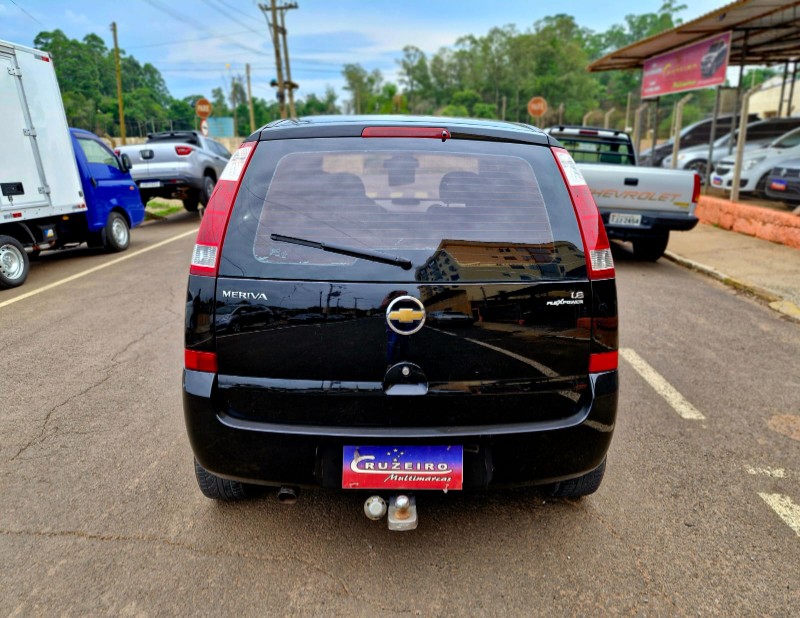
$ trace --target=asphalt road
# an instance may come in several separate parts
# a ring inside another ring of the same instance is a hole
[[[621,395],[618,423],[604,484],[597,494],[580,501],[546,500],[530,491],[421,496],[419,530],[396,534],[362,516],[362,498],[336,492],[305,492],[291,508],[270,497],[243,504],[217,504],[204,498],[196,488],[181,410],[182,327],[187,269],[196,219],[185,215],[136,230],[127,253],[111,255],[84,250],[46,257],[34,265],[27,285],[0,295],[0,615],[377,615],[746,615],[797,616],[800,605],[800,327],[727,288],[670,263],[638,264],[621,251],[616,253],[621,312]]]

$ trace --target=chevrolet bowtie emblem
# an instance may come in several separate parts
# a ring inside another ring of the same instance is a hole
[[[402,296],[393,300],[387,308],[386,313],[387,323],[390,329],[399,334],[404,335],[410,335],[416,333],[423,327],[425,320],[425,308],[419,300],[411,296]]]
[[[392,311],[389,315],[389,320],[396,321],[403,323],[411,323],[420,320],[424,317],[424,312],[408,308],[403,308],[398,310]]]

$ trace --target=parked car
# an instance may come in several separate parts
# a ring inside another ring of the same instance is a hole
[[[475,318],[462,312],[452,311],[435,311],[429,313],[427,319],[430,324],[439,325],[443,327],[454,326],[470,326],[475,322]]]
[[[617,307],[613,260],[603,224],[585,180],[569,153],[541,130],[499,121],[422,117],[336,116],[274,122],[251,134],[233,156],[200,225],[189,274],[183,389],[184,413],[199,487],[207,497],[225,500],[245,498],[259,485],[282,487],[278,496],[293,499],[300,487],[322,486],[377,494],[367,510],[389,497],[389,527],[393,506],[412,518],[413,493],[535,484],[551,495],[580,497],[596,491],[603,477],[617,408]],[[192,325],[214,323],[214,316],[235,301],[268,298],[273,311],[320,305],[335,287],[337,309],[365,318],[317,328],[280,328],[221,337]],[[482,322],[463,334],[427,328],[428,308],[447,299],[481,314]],[[535,317],[535,327],[519,320],[526,315]]]
[[[144,208],[137,189],[128,172],[129,164],[127,156],[118,157],[93,133],[78,129],[69,129],[50,53],[0,41],[0,189],[0,288],[14,288],[26,282],[30,269],[30,259],[47,250],[73,247],[83,243],[115,252],[127,249],[130,242],[130,229],[139,225],[144,217]]]
[[[701,76],[704,78],[711,78],[725,63],[728,51],[728,46],[724,40],[719,40],[714,42],[703,56],[701,60]]]
[[[217,310],[215,317],[215,325],[219,334],[226,332],[236,333],[246,330],[256,330],[270,324],[273,320],[273,311],[268,307],[257,305],[243,304],[245,305],[228,305]]]
[[[200,204],[206,206],[217,181],[231,155],[222,144],[195,131],[169,131],[148,134],[145,144],[119,147],[118,154],[128,154],[132,163],[131,173],[140,190],[144,204],[156,197],[182,200],[185,210],[192,212],[197,211]]]
[[[746,135],[745,153],[766,145],[790,131],[800,126],[800,117],[791,117],[789,118],[777,118],[758,121],[748,124]],[[679,149],[676,168],[696,171],[704,180],[706,172],[709,148],[706,144]],[[712,167],[723,158],[729,157],[735,148],[738,137],[738,130],[721,137],[715,141],[712,152]],[[672,156],[671,154],[662,160],[662,167],[671,168]]]
[[[703,144],[707,147],[711,139],[712,118],[708,118],[694,123],[682,129],[680,133],[680,147],[684,148]],[[672,154],[674,140],[670,139],[658,145],[654,149],[648,148],[639,153],[639,164],[643,166],[651,166],[656,167],[661,166],[663,159]],[[735,117],[731,115],[722,115],[717,118],[716,136],[722,136],[730,132],[738,125],[739,115]],[[747,122],[753,122],[759,120],[758,114],[749,114]]]
[[[671,170],[636,167],[636,157],[630,136],[623,131],[577,126],[556,126],[545,130],[557,139],[573,156],[589,186],[602,216],[609,238],[632,242],[635,257],[642,260],[656,261],[665,253],[671,231],[690,231],[699,222],[694,212],[700,193],[701,184],[698,174],[682,170]]]
[[[800,127],[784,135],[767,146],[747,152],[742,160],[742,168],[740,173],[739,186],[740,193],[754,193],[758,195],[764,195],[769,175],[773,168],[780,165],[782,161],[796,158],[800,153]],[[711,180],[712,185],[729,191],[733,183],[735,157],[725,157],[714,169]]]
[[[795,203],[800,201],[800,157],[783,161],[771,170],[766,185],[766,195],[771,198],[778,199],[782,201]]]

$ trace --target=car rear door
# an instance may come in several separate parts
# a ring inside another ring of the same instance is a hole
[[[234,305],[268,307],[274,320],[256,330],[233,332],[221,319],[214,322],[221,413],[260,422],[333,427],[413,428],[482,427],[492,431],[511,430],[517,423],[554,421],[582,415],[591,391],[588,370],[591,334],[592,294],[580,232],[567,189],[548,146],[448,140],[338,138],[261,142],[248,166],[225,236],[215,297],[218,316]],[[423,323],[423,314],[437,311],[457,311],[475,319],[472,326]],[[323,315],[319,322],[291,319],[302,314]],[[326,242],[326,250],[294,241]]]

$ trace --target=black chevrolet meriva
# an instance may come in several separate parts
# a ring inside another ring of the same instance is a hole
[[[392,494],[540,484],[551,495],[575,497],[593,493],[601,483],[614,427],[618,396],[617,309],[614,267],[607,237],[589,189],[570,155],[551,137],[532,127],[502,122],[431,117],[341,116],[277,121],[252,134],[238,149],[220,178],[204,215],[192,257],[187,300],[183,394],[185,418],[201,492],[214,499],[244,499],[260,485],[283,487],[289,497],[300,487],[318,486]],[[232,315],[253,315],[253,320],[233,321]]]

